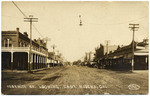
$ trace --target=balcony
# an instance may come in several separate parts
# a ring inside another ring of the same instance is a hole
[[[25,52],[29,53],[30,49],[30,47],[1,47],[2,52]],[[32,48],[32,53],[35,53],[41,55],[46,55],[46,56],[48,55],[44,52],[38,51],[40,50],[34,50],[36,49]]]
[[[19,52],[27,52],[31,49],[28,47],[2,47],[1,50],[2,48],[2,52],[14,52],[12,51]]]

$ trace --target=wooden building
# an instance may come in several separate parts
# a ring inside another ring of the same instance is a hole
[[[132,66],[131,68],[132,54],[132,43],[127,46],[120,47],[118,46],[117,50],[116,50],[113,52],[111,52],[108,54],[103,55],[102,57],[98,59],[98,67],[101,68],[113,69],[120,70],[131,70]],[[147,70],[148,68],[148,58],[149,54],[148,43],[148,39],[144,39],[143,42],[135,42],[134,49],[135,47],[134,56],[134,69],[137,70]]]

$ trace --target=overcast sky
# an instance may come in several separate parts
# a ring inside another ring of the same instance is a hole
[[[15,2],[18,6],[27,16],[32,15],[38,18],[38,22],[33,23],[39,31],[44,37],[48,37],[52,39],[48,43],[48,47],[49,51],[53,51],[51,47],[54,43],[57,46],[55,50],[59,50],[62,54],[68,61],[72,61],[77,60],[85,55],[85,52],[94,51],[95,47],[99,46],[100,43],[105,44],[105,40],[110,40],[110,45],[127,45],[131,43],[132,37],[132,32],[129,28],[129,23],[135,23],[140,24],[139,29],[135,34],[135,41],[141,41],[148,36],[149,19],[148,18],[148,2],[91,2],[61,2]],[[29,23],[24,21],[24,17],[14,5],[11,1],[7,2],[2,2],[2,30],[4,31],[11,30],[15,30],[17,26],[20,28],[20,32],[29,32]],[[33,38],[38,38],[38,37],[42,38],[37,31],[33,28]],[[83,26],[79,26],[80,20],[78,15],[81,15]]]

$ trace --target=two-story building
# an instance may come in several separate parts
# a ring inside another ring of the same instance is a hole
[[[29,61],[30,44],[30,40],[28,36],[27,32],[21,33],[19,30],[19,28],[15,29],[17,30],[11,31],[2,31],[2,36],[1,41],[2,47],[1,52],[2,50],[2,69],[9,69],[16,70],[14,69],[21,70],[29,70],[29,67],[31,67],[31,70],[43,68],[47,66],[46,63],[47,65],[48,48],[47,50],[46,44],[43,39],[42,41],[40,38],[36,40],[37,39],[32,40],[31,53],[31,65]]]

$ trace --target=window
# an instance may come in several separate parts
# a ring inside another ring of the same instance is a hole
[[[3,46],[6,47],[12,47],[11,40],[12,39],[7,38],[5,39],[4,40]]]

